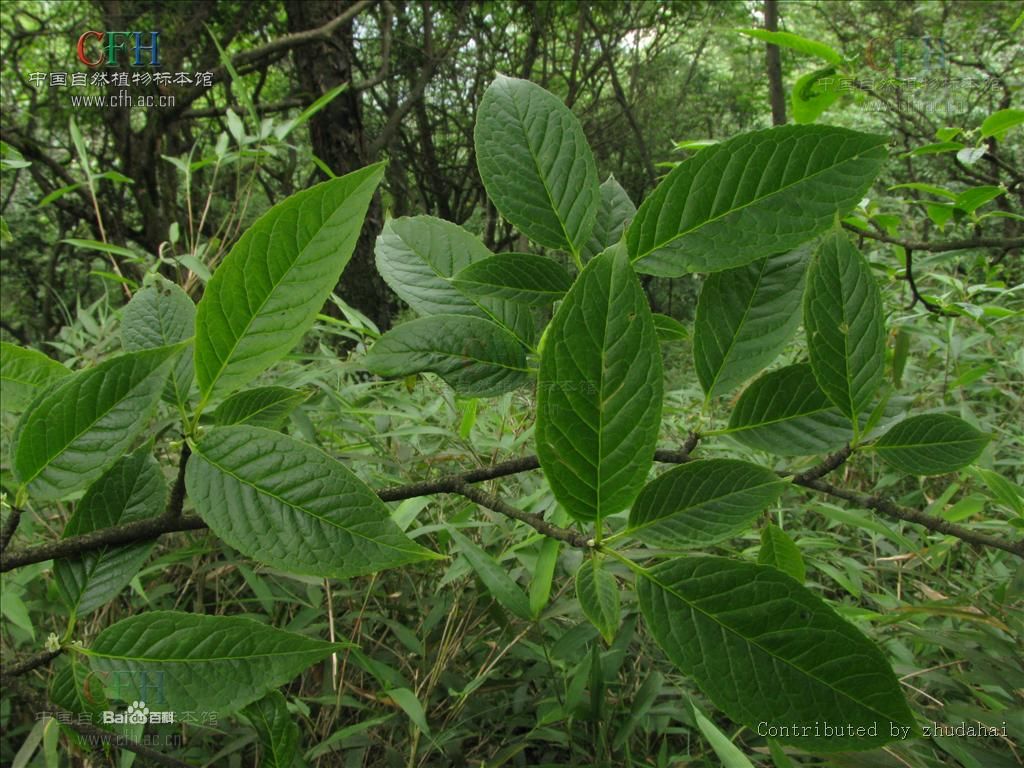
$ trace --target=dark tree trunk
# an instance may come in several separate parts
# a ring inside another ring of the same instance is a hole
[[[313,151],[335,174],[342,175],[371,163],[362,118],[360,92],[351,88],[343,92],[308,122]],[[337,287],[336,291],[346,302],[366,315],[385,331],[389,326],[395,298],[376,270],[374,259],[374,244],[383,222],[382,207],[379,194],[375,194],[354,253]],[[299,89],[305,101],[310,103],[340,83],[353,83],[356,78],[353,24],[348,23],[338,28],[331,40],[295,48],[293,54]],[[352,3],[347,0],[288,0],[286,4],[289,32],[298,32],[319,27],[343,13]]]
[[[772,113],[772,122],[774,126],[784,125],[786,121],[785,92],[783,88],[780,49],[775,44],[766,44],[766,65],[769,84],[770,101]],[[765,0],[764,7],[765,30],[774,32],[778,30],[778,9],[777,0]]]

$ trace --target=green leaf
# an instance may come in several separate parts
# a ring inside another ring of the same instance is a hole
[[[975,461],[991,439],[991,435],[982,432],[959,418],[945,414],[925,414],[909,418],[895,425],[875,443],[876,453],[887,463],[909,474],[916,475],[937,475],[955,471]]]
[[[683,324],[674,318],[664,314],[654,313],[653,318],[659,343],[666,343],[685,340],[690,337],[689,331]]]
[[[262,698],[246,706],[242,712],[250,721],[257,733],[261,748],[261,758],[260,765],[269,768],[291,768],[299,751],[299,729],[287,707],[285,697],[275,689]]]
[[[761,546],[758,555],[758,563],[776,568],[801,583],[805,580],[806,570],[800,550],[792,539],[780,528],[770,523],[764,526],[761,531]]]
[[[543,306],[560,299],[571,286],[572,280],[565,269],[548,257],[531,254],[503,253],[473,263],[459,271],[453,278],[454,285],[466,294],[476,297],[492,297],[533,306]]]
[[[809,363],[788,366],[765,374],[746,387],[731,413],[727,433],[748,447],[782,456],[802,456],[828,452],[839,448],[852,439],[852,422],[839,411],[819,388]]]
[[[912,157],[933,154],[940,154],[963,149],[965,145],[959,142],[942,141],[944,142],[932,143],[918,147],[904,154],[903,157]]]
[[[170,345],[189,340],[194,336],[196,308],[189,296],[177,285],[157,276],[154,283],[137,292],[125,307],[122,316],[122,340],[125,351],[136,351]],[[168,400],[179,405],[183,410],[187,409],[189,391],[193,380],[193,360],[191,354],[182,354],[177,361],[169,381]]]
[[[735,535],[749,526],[751,520],[779,498],[789,485],[768,469],[746,462],[729,459],[710,459],[689,462],[667,471],[648,484],[636,499],[629,516],[629,525],[624,534],[639,539],[652,546],[676,549],[712,544]]]
[[[701,712],[691,700],[690,702],[695,722],[719,759],[723,768],[755,768],[749,760],[730,739]]]
[[[939,197],[944,197],[956,201],[957,194],[947,189],[931,184],[920,182],[907,183],[894,185],[888,188],[890,191],[898,189],[911,189],[917,191],[921,191]]]
[[[997,111],[987,117],[982,123],[980,133],[982,140],[993,136],[1001,140],[1008,131],[1024,123],[1024,109],[1012,108]]]
[[[494,599],[507,610],[522,619],[531,620],[533,616],[529,599],[516,582],[512,580],[504,568],[486,552],[457,530],[451,528],[450,533],[458,548]]]
[[[609,249],[588,263],[560,306],[546,332],[540,363],[535,434],[539,460],[556,498],[577,521],[599,519],[627,508],[642,486],[651,467],[660,424],[663,387],[662,363],[654,323],[645,295],[621,247]]]
[[[529,598],[531,617],[536,619],[549,602],[554,573],[560,549],[560,540],[544,537],[540,544],[536,565],[531,579],[529,591]]]
[[[820,388],[844,415],[856,420],[858,414],[867,410],[884,376],[885,351],[885,330],[881,294],[868,263],[843,232],[836,231],[824,238],[817,249],[808,272],[804,309],[804,324],[808,337],[808,349],[813,372]]]
[[[772,362],[784,348],[798,327],[808,253],[806,249],[797,249],[788,253],[763,258],[748,265],[710,275],[702,287],[696,313],[694,336],[694,357],[697,376],[708,397],[725,394]]]
[[[755,729],[759,723],[805,727],[813,734],[816,725],[827,723],[877,728],[877,735],[809,736],[779,736],[779,740],[816,752],[872,749],[893,740],[889,724],[917,729],[894,674],[879,649],[819,598],[777,569],[713,557],[694,557],[669,560],[644,573],[638,584],[640,608],[656,641],[680,670],[693,679],[715,704],[733,720]]]
[[[279,386],[266,386],[238,392],[223,401],[213,413],[214,422],[222,427],[237,424],[247,424],[275,429],[279,428],[287,418],[291,411],[306,399],[306,393]]]
[[[0,380],[2,411],[20,413],[27,407],[37,395],[58,380],[69,375],[71,371],[58,362],[35,350],[24,348],[5,342],[0,342]]]
[[[403,710],[415,727],[429,737],[431,733],[424,708],[415,694],[408,688],[389,689],[385,693]]]
[[[217,269],[198,305],[196,322],[195,368],[203,403],[239,389],[289,352],[310,328],[352,254],[370,201],[384,171],[384,165],[379,163],[301,191],[270,209],[244,233]]]
[[[363,361],[368,370],[382,376],[402,376],[427,371],[438,374],[461,395],[471,397],[491,397],[525,386],[529,381],[525,347],[508,329],[482,318],[458,315],[437,315],[412,320],[389,331],[376,342]]]
[[[526,341],[532,341],[533,319],[527,307],[496,297],[475,298],[460,291],[451,280],[457,273],[471,265],[494,257],[493,253],[474,235],[456,224],[429,216],[415,216],[389,220],[377,240],[375,250],[378,271],[391,288],[419,315],[465,315],[490,319],[508,328]]]
[[[611,174],[600,186],[601,205],[591,235],[584,247],[582,255],[585,261],[589,260],[620,241],[628,223],[636,215],[636,207],[626,192]]]
[[[799,124],[811,124],[838,99],[840,92],[837,86],[833,81],[836,71],[835,67],[826,67],[806,74],[800,77],[794,85],[791,99],[794,121]],[[823,85],[819,85],[819,81],[825,81]]]
[[[199,515],[220,538],[243,554],[291,573],[340,578],[362,575],[438,556],[407,538],[391,520],[390,512],[377,495],[342,464],[313,447],[279,433],[258,427],[238,425],[214,428],[195,446],[186,470],[186,487]]]
[[[759,39],[771,44],[791,49],[823,60],[835,66],[843,63],[842,55],[826,44],[787,32],[771,31],[760,29],[738,29],[741,34]]]
[[[474,134],[477,163],[487,194],[499,212],[530,239],[540,244],[578,254],[590,236],[601,201],[595,162],[579,121],[557,97],[532,82],[499,75],[488,87],[479,106]]]
[[[164,478],[159,465],[150,453],[144,449],[122,458],[89,487],[66,524],[63,534],[64,538],[158,516],[165,509],[167,493]],[[105,604],[114,597],[133,579],[153,548],[153,541],[118,547],[109,547],[54,561],[54,576],[60,594],[72,610],[82,616]]]
[[[576,594],[583,612],[591,623],[597,628],[607,643],[612,644],[620,623],[620,598],[618,585],[615,578],[605,567],[603,560],[597,557],[590,557],[581,564],[575,576]]]
[[[998,186],[979,186],[965,190],[957,195],[954,206],[968,213],[972,213],[978,208],[999,196],[1005,194],[1006,190]]]
[[[88,648],[79,651],[88,657],[91,668],[114,688],[119,699],[129,701],[145,698],[147,705],[177,712],[193,710],[211,710],[223,715],[238,710],[288,681],[313,664],[346,647],[345,643],[332,643],[277,629],[244,616],[216,616],[167,611],[151,611],[119,621],[102,631]]]
[[[58,385],[36,400],[31,408],[23,414],[15,432],[12,450],[14,475],[38,500],[62,499],[88,486],[119,458],[145,428],[158,403],[170,361],[183,347],[175,346],[129,353],[110,359],[95,367],[64,378]]]
[[[885,162],[887,138],[830,126],[785,126],[745,134],[705,149],[677,165],[642,204],[626,233],[627,248],[639,271],[655,275],[673,277],[690,272],[713,272],[740,266],[764,257],[790,250],[829,228],[837,215],[842,218],[858,204]]]
[[[131,260],[138,260],[138,256],[135,252],[128,248],[96,240],[75,238],[68,238],[60,241],[81,250],[89,250],[101,252]]]

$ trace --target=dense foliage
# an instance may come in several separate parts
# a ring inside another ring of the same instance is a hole
[[[3,476],[3,760],[12,764],[317,765],[1014,765],[1024,724],[1020,602],[1023,587],[1021,207],[1024,112],[1013,104],[1020,22],[1006,5],[922,4],[914,12],[883,4],[781,5],[802,34],[776,30],[779,7],[736,4],[518,4],[264,3],[243,20],[233,2],[194,3],[194,18],[171,18],[158,7],[21,2],[0,12],[16,78],[4,84]],[[217,89],[178,88],[178,104],[157,111],[74,111],[28,78],[21,66],[52,68],[61,46],[40,33],[65,8],[125,30],[160,20],[166,66],[211,69]],[[955,118],[905,102],[909,67],[934,68],[983,71],[987,84]],[[705,53],[758,58],[731,103],[717,98],[729,69]],[[841,25],[847,13],[867,32],[905,23],[856,47]],[[966,33],[991,43],[970,60],[944,46]],[[172,40],[203,22],[209,39],[190,51]],[[870,75],[894,66],[895,95]],[[680,76],[681,91],[659,83],[665,67]],[[288,55],[301,92],[281,73]],[[866,99],[888,108],[871,119]]]

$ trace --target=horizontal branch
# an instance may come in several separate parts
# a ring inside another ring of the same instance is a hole
[[[988,238],[982,237],[941,242],[921,241],[910,241],[894,238],[888,235],[863,229],[844,223],[843,225],[847,230],[860,236],[917,251],[934,252],[942,252],[980,248],[1009,249],[1024,247],[1024,238]]]
[[[11,678],[20,676],[47,664],[63,652],[62,647],[55,650],[45,650],[31,655],[19,661],[13,662],[0,668],[0,679],[6,682]]]
[[[184,499],[182,471],[179,475],[168,510],[159,517],[95,531],[45,544],[11,551],[0,556],[0,572],[51,559],[76,555],[86,551],[154,539],[164,534],[206,528],[206,523],[197,516],[180,514]],[[471,489],[470,485],[537,469],[541,466],[537,456],[528,456],[428,481],[418,482],[377,491],[381,501],[389,502],[442,493],[461,495],[510,518],[524,522],[539,531],[579,546],[578,541],[565,538],[562,532],[575,537],[574,533],[552,526],[549,533],[543,526],[551,525],[539,517],[522,511],[488,494]],[[849,455],[847,448],[828,456],[819,466],[792,477],[794,484],[842,498],[890,517],[917,523],[935,531],[955,536],[965,541],[1006,551],[1024,558],[1024,541],[1012,543],[953,524],[918,511],[899,506],[888,500],[848,490],[824,482],[819,479],[843,463]],[[680,464],[692,460],[690,455],[700,437],[692,433],[679,450],[658,449],[653,458],[660,463]]]

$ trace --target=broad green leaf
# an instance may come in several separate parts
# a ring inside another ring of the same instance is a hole
[[[881,294],[868,263],[843,232],[837,230],[823,239],[814,255],[808,272],[803,314],[811,365],[819,387],[843,414],[854,420],[869,407],[884,376],[885,350],[885,330]]]
[[[84,661],[73,655],[65,655],[52,678],[49,688],[50,699],[58,706],[77,714],[89,714],[94,718],[92,722],[97,725],[101,723],[101,713],[109,708],[102,680],[96,674],[91,672]]]
[[[599,631],[608,644],[612,642],[619,627],[620,619],[620,598],[618,585],[615,578],[607,569],[602,559],[597,557],[589,557],[582,563],[576,573],[575,580],[577,598],[584,613],[588,619]]]
[[[122,458],[93,483],[76,506],[64,529],[63,537],[77,536],[101,529],[154,517],[165,511],[167,493],[165,481],[159,465],[146,449]],[[94,550],[54,562],[54,576],[60,594],[72,610],[82,616],[105,604],[119,593],[137,573],[152,549],[154,542],[150,541],[131,545]]]
[[[196,320],[195,369],[203,404],[240,388],[290,352],[313,323],[353,252],[370,201],[385,168],[379,163],[301,191],[270,209],[244,233],[217,269],[198,305]]]
[[[642,204],[626,233],[627,248],[639,271],[660,276],[678,277],[688,272],[714,272],[741,266],[766,256],[788,251],[828,229],[836,218],[844,216],[858,204],[885,161],[887,137],[860,133],[832,126],[785,126],[745,134],[705,149],[677,165]]]
[[[913,475],[937,475],[955,471],[975,461],[991,439],[991,435],[982,432],[959,418],[945,414],[925,414],[909,418],[895,425],[875,443],[875,449],[880,458],[896,468]]]
[[[808,124],[813,123],[838,99],[840,92],[834,77],[836,73],[835,67],[826,67],[803,75],[794,84],[791,101],[794,121],[799,124]]]
[[[429,215],[388,220],[376,242],[375,253],[378,270],[390,287],[419,315],[466,315],[490,319],[506,327],[525,340],[533,341],[533,320],[528,308],[495,296],[475,297],[459,290],[451,280],[455,275],[472,264],[493,258],[494,254],[474,235],[456,224]]]
[[[658,313],[654,313],[653,318],[659,343],[666,343],[688,339],[690,334],[686,327],[680,322],[674,318],[664,314]]]
[[[214,428],[195,446],[186,470],[186,487],[198,513],[218,536],[243,554],[291,573],[340,578],[362,575],[438,556],[407,538],[391,520],[390,512],[377,495],[342,464],[313,447],[282,434],[258,427],[238,425]]]
[[[147,705],[177,712],[201,710],[214,711],[222,716],[238,710],[286,682],[330,654],[346,647],[345,643],[332,643],[275,628],[243,616],[206,615],[169,611],[150,611],[123,620],[108,627],[99,634],[88,649],[78,649],[88,657],[91,669],[101,676],[119,699],[129,701],[144,699]]]
[[[402,376],[427,371],[438,374],[461,395],[469,397],[492,397],[526,385],[529,381],[525,347],[509,330],[486,319],[461,315],[437,315],[412,320],[389,331],[376,342],[363,361],[367,369],[382,376]]]
[[[145,428],[158,403],[171,359],[183,349],[180,345],[120,355],[66,378],[34,402],[31,409],[23,414],[15,432],[12,449],[14,474],[35,499],[48,500],[64,498],[88,486],[119,458]]]
[[[636,213],[636,207],[626,192],[611,174],[600,186],[601,204],[591,235],[583,249],[583,257],[585,261],[590,259],[619,242],[629,222]]]
[[[450,534],[458,546],[460,553],[465,556],[470,565],[494,599],[507,610],[523,619],[530,620],[533,616],[529,600],[524,592],[508,574],[506,570],[486,552],[457,530],[451,529]]]
[[[694,557],[669,560],[646,572],[637,585],[641,610],[655,639],[675,665],[693,680],[728,717],[753,729],[760,723],[807,726],[813,734],[815,725],[826,722],[877,728],[877,736],[791,736],[778,739],[817,752],[872,749],[893,740],[889,725],[916,727],[896,679],[880,650],[855,628],[839,617],[825,602],[777,569],[714,557]]]
[[[571,286],[572,280],[564,268],[548,257],[531,254],[503,253],[473,263],[459,271],[453,278],[454,285],[465,294],[477,297],[492,297],[533,306],[543,306],[560,299]]]
[[[0,343],[0,403],[3,411],[17,413],[24,411],[36,396],[59,379],[67,376],[72,372],[60,363],[35,350],[21,347],[5,342]]]
[[[549,602],[554,573],[557,563],[561,544],[558,539],[544,537],[540,544],[536,562],[531,579],[529,591],[529,600],[532,618],[536,619]]]
[[[740,29],[739,32],[744,35],[760,39],[768,43],[787,48],[821,59],[833,65],[838,65],[843,63],[842,55],[826,44],[788,32],[772,31],[760,29]]]
[[[694,359],[697,376],[708,397],[725,394],[772,362],[783,349],[798,327],[808,253],[806,249],[797,249],[788,253],[763,258],[748,265],[710,275],[703,284],[697,306],[694,333]]]
[[[287,707],[286,699],[279,691],[273,690],[262,698],[246,706],[242,712],[250,721],[257,733],[260,744],[260,765],[269,768],[291,768],[299,751],[299,729]]]
[[[557,499],[576,520],[599,519],[627,508],[643,484],[651,466],[660,424],[663,387],[662,363],[654,323],[645,295],[622,249],[613,247],[588,263],[561,304],[546,332],[540,361],[535,436],[540,464]]]
[[[972,213],[979,207],[1001,195],[1005,194],[1006,190],[998,186],[980,186],[967,189],[957,195],[954,206],[968,213]]]
[[[247,424],[275,429],[281,426],[292,410],[306,399],[307,393],[279,386],[266,386],[238,392],[223,401],[213,413],[214,422],[222,427],[237,424]]]
[[[499,75],[488,87],[479,106],[474,134],[477,163],[487,194],[499,212],[530,239],[540,244],[578,254],[590,236],[601,201],[595,162],[579,121],[557,97],[532,82]]]
[[[771,523],[764,525],[761,531],[761,545],[758,555],[758,564],[772,566],[802,583],[806,575],[806,570],[800,550],[792,540],[781,528]]]
[[[194,336],[196,308],[189,296],[177,285],[157,276],[154,282],[136,293],[125,307],[122,316],[122,336],[123,346],[126,351],[136,351],[170,345],[189,340]],[[167,399],[186,410],[193,377],[193,358],[191,354],[182,354],[178,359],[169,380]]]
[[[802,456],[828,452],[839,448],[852,439],[852,422],[837,409],[819,388],[809,363],[789,366],[764,374],[748,386],[743,392],[731,413],[727,433],[748,447],[782,456]]]
[[[980,133],[982,140],[993,136],[1001,140],[1010,129],[1024,124],[1024,109],[1012,108],[997,111],[986,118],[981,125]]]
[[[754,517],[776,501],[787,488],[787,484],[768,469],[746,462],[730,459],[709,459],[689,462],[667,471],[648,484],[636,499],[629,516],[629,525],[624,534],[639,539],[652,546],[673,549],[688,548],[712,544],[735,535],[747,528]]]

